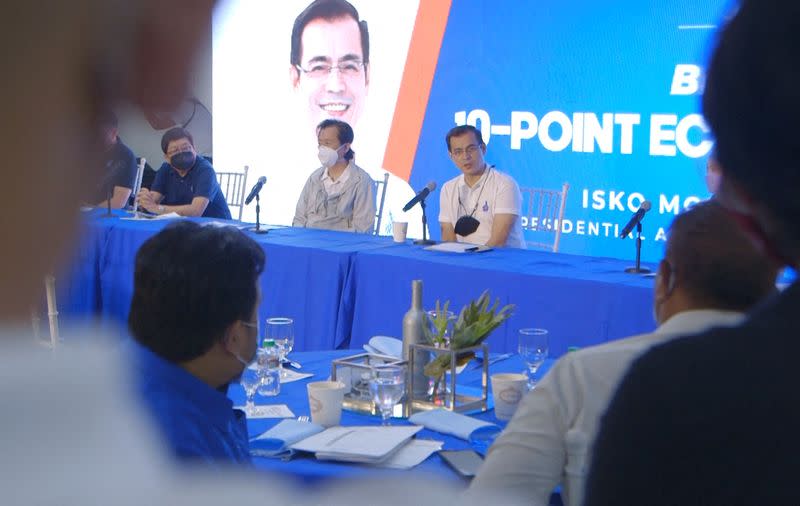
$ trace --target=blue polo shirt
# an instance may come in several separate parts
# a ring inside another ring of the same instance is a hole
[[[245,414],[240,410],[234,410],[232,401],[223,393],[211,387],[180,367],[163,359],[136,342],[130,341],[125,350],[131,350],[134,367],[134,383],[138,394],[175,456],[182,460],[199,461],[209,464],[250,463],[249,445]]]
[[[157,172],[153,183],[150,189],[163,195],[162,205],[189,205],[195,197],[203,197],[210,200],[202,216],[225,219],[231,219],[231,214],[217,180],[215,172],[210,163],[203,157],[197,156],[195,164],[183,177],[168,163],[164,163]]]

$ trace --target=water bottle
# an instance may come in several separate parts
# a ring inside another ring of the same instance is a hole
[[[280,390],[280,385],[279,352],[274,340],[265,340],[263,348],[258,351],[258,373],[261,379],[258,389],[258,394],[265,396],[275,396],[279,394]]]

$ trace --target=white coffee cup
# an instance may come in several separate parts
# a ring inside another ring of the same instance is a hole
[[[527,390],[528,379],[526,375],[517,373],[499,373],[491,375],[491,382],[495,413],[496,418],[500,420],[507,420],[511,419]]]
[[[340,425],[341,414],[345,389],[344,383],[337,381],[319,381],[309,383],[307,387],[309,404],[312,422],[323,427],[330,427]]]
[[[404,222],[394,221],[392,225],[392,229],[394,242],[399,243],[405,242],[408,228],[408,223]]]

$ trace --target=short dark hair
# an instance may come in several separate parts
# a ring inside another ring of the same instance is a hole
[[[302,53],[302,34],[307,24],[314,20],[319,19],[330,21],[348,17],[352,18],[358,25],[360,33],[363,62],[366,66],[369,62],[369,36],[367,22],[364,20],[360,20],[358,12],[353,5],[345,0],[315,0],[303,11],[296,17],[291,34],[291,41],[290,64],[300,66]]]
[[[257,243],[234,227],[201,226],[193,222],[183,221],[168,227],[145,242],[137,253],[135,262],[134,287],[128,322],[130,332],[137,341],[159,356],[173,363],[185,362],[203,355],[219,340],[230,325],[239,320],[250,321],[257,298],[256,283],[265,266],[265,254]]]
[[[477,141],[480,146],[485,146],[482,136],[481,131],[475,127],[471,125],[461,125],[453,128],[449,130],[446,136],[446,143],[449,152],[451,150],[451,146],[450,142],[452,137],[458,137],[470,132],[473,133]]]
[[[672,268],[675,281],[686,289],[687,295],[696,303],[707,304],[710,308],[739,311],[746,311],[775,291],[775,283],[778,267],[754,245],[724,208],[713,199],[695,205],[677,216],[671,224],[665,251],[665,259]]]
[[[793,0],[744,0],[735,15],[722,29],[710,62],[703,100],[704,114],[716,138],[716,156],[726,176],[744,187],[753,199],[764,204],[795,239],[800,238],[800,201],[795,192],[800,185],[800,145],[796,138],[796,118],[800,117],[800,72],[797,63],[800,58],[800,3]]]
[[[316,130],[318,135],[325,128],[333,127],[337,129],[337,137],[340,145],[347,143],[353,144],[354,136],[354,132],[351,126],[347,123],[343,121],[334,119],[326,119],[319,123]],[[344,157],[347,161],[353,159],[355,154],[351,147],[344,155]]]
[[[161,141],[161,146],[163,153],[167,153],[168,146],[170,142],[176,141],[185,138],[189,141],[192,146],[194,146],[193,138],[189,131],[184,128],[180,127],[175,127],[166,131],[163,135]]]

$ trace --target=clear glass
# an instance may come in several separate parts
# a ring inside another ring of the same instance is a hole
[[[434,343],[435,346],[444,347],[449,347],[453,331],[454,325],[456,321],[456,316],[452,311],[438,310],[430,310],[426,312],[428,321],[428,325],[432,336],[439,336],[440,332],[434,323],[446,317],[446,326],[444,332],[440,337],[442,340]]]
[[[281,378],[284,378],[288,375],[283,367],[283,363],[290,352],[292,351],[294,343],[294,336],[293,319],[284,317],[274,317],[266,319],[266,329],[265,340],[273,339],[278,348],[280,361],[279,368]]]
[[[395,405],[402,400],[405,392],[405,386],[406,368],[403,366],[391,365],[382,365],[371,368],[370,389],[373,400],[381,413],[383,426],[390,426],[389,420]]]
[[[240,383],[244,389],[246,396],[246,401],[245,412],[247,416],[255,416],[257,412],[257,409],[254,403],[254,398],[262,379],[260,374],[256,371],[246,368],[245,368],[240,379]]]
[[[549,352],[549,347],[548,330],[539,328],[525,328],[519,330],[519,337],[518,352],[528,367],[529,388],[533,389],[538,381],[535,375],[547,357]]]

